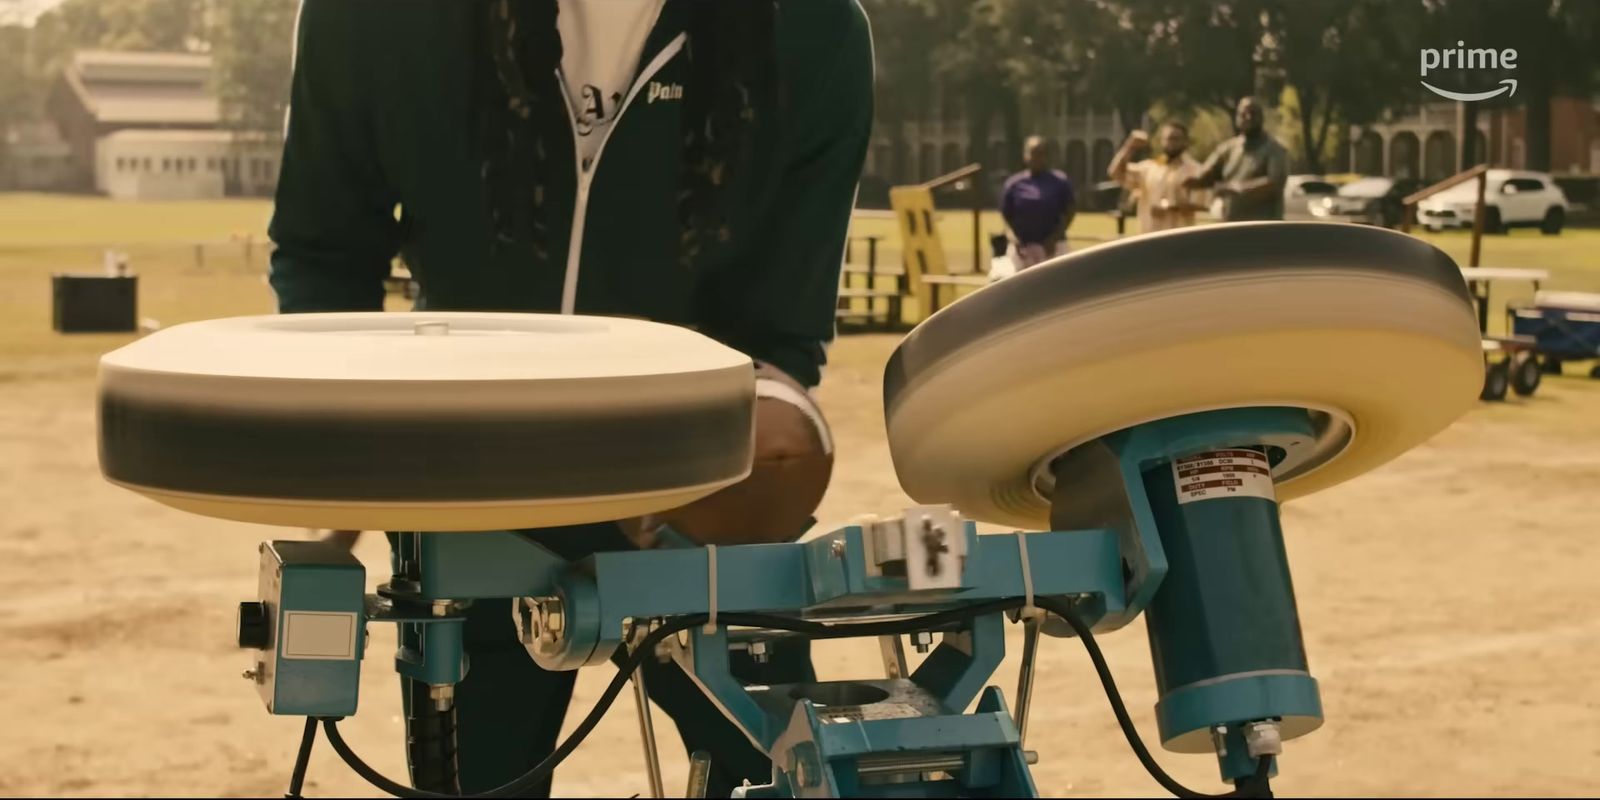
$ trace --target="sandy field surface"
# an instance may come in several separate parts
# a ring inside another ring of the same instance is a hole
[[[1276,787],[1283,795],[1592,795],[1600,791],[1600,530],[1600,382],[1569,376],[1548,382],[1533,399],[1483,406],[1431,442],[1372,474],[1286,507],[1283,518],[1313,672],[1322,682],[1328,724],[1288,747]],[[47,373],[11,371],[0,385],[0,685],[16,732],[0,754],[0,793],[16,796],[282,796],[301,722],[269,716],[241,674],[247,659],[231,645],[234,605],[254,592],[255,543],[284,531],[190,517],[106,484],[98,474],[94,444],[92,353],[124,340],[98,336]],[[1042,649],[1030,746],[1042,756],[1034,774],[1042,793],[1061,797],[1158,794],[1123,742],[1078,642],[1048,639]],[[825,528],[864,511],[891,512],[908,502],[897,486],[884,441],[878,391],[892,336],[842,339],[820,397],[837,430],[841,460],[822,514]],[[631,695],[624,695],[601,727],[557,774],[557,794],[626,796],[647,791]],[[374,624],[359,715],[344,724],[347,739],[374,764],[392,776],[404,775],[400,707],[388,661],[393,628]],[[1142,731],[1152,739],[1154,692],[1145,637],[1136,625],[1102,640]],[[817,660],[825,677],[876,676],[876,646],[864,642],[821,645]],[[323,745],[312,760],[308,795],[373,796]],[[1167,769],[1191,785],[1219,788],[1212,758],[1162,753]],[[669,721],[658,718],[668,788],[680,794],[686,769]],[[611,667],[584,672],[569,720],[589,708]],[[382,539],[368,536],[357,549],[375,582],[385,566]],[[1014,630],[1011,657],[993,681],[1011,694],[1016,670]]]
[[[103,482],[95,456],[93,374],[97,356],[130,340],[122,336],[61,336],[50,332],[49,272],[98,268],[102,246],[124,250],[141,276],[140,314],[165,322],[271,311],[259,235],[269,207],[260,201],[123,204],[92,198],[0,194],[0,698],[17,729],[0,750],[0,796],[282,796],[301,722],[270,717],[241,673],[249,662],[232,644],[236,602],[254,598],[257,541],[299,533],[209,520],[172,510]],[[1426,445],[1359,479],[1285,507],[1284,525],[1312,671],[1321,682],[1327,724],[1288,746],[1275,788],[1284,795],[1600,795],[1600,390],[1574,364],[1530,399],[1482,406]],[[1029,745],[1041,755],[1034,774],[1042,794],[1060,796],[1158,795],[1123,741],[1079,643],[1052,639],[1043,643]],[[840,339],[819,397],[835,428],[840,455],[820,531],[867,512],[892,513],[909,502],[897,486],[884,437],[878,387],[895,337],[874,335]],[[631,694],[624,693],[602,725],[556,775],[559,795],[629,795],[648,792]],[[403,732],[391,663],[393,628],[374,624],[360,712],[342,726],[356,750],[391,777],[404,775]],[[1485,240],[1485,264],[1550,268],[1552,289],[1600,290],[1600,231],[1570,231],[1557,238],[1518,234]],[[1101,639],[1137,722],[1153,748],[1155,695],[1146,640],[1138,623]],[[877,677],[876,643],[832,642],[816,648],[823,678]],[[314,753],[307,792],[311,796],[376,796],[323,745]],[[1193,787],[1220,790],[1214,758],[1157,753],[1168,770]],[[668,790],[680,795],[687,770],[671,724],[657,718]],[[588,710],[611,670],[600,666],[581,675],[568,724]],[[387,568],[382,538],[369,535],[357,548],[375,584]],[[1014,656],[992,679],[1010,697],[1017,681]],[[1108,219],[1083,214],[1073,229],[1109,233]],[[1466,236],[1429,237],[1464,260]],[[868,217],[857,232],[887,233],[888,221]],[[1527,295],[1529,286],[1505,285],[1495,299]],[[946,221],[954,243],[966,220],[953,214]]]

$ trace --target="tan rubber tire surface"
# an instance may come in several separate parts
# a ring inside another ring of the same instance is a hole
[[[920,503],[951,503],[972,518],[1030,529],[1049,525],[1049,505],[1036,486],[1039,468],[1065,449],[1141,423],[1205,410],[1260,406],[1301,406],[1350,421],[1349,442],[1291,475],[1278,475],[1280,500],[1314,492],[1370,470],[1430,438],[1474,405],[1483,377],[1479,332],[1461,273],[1446,255],[1422,241],[1382,229],[1323,223],[1252,223],[1211,226],[1139,237],[1052,261],[979,291],[934,315],[907,336],[890,361],[884,386],[890,448],[902,487]]]
[[[754,369],[748,357],[687,329],[630,319],[544,315],[415,312],[293,315],[220,319],[171,327],[102,357],[99,382],[101,469],[109,480],[186,511],[234,520],[299,527],[368,530],[471,531],[539,527],[619,519],[675,508],[738,481],[749,474],[753,443]]]

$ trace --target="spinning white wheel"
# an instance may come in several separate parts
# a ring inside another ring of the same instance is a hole
[[[101,465],[108,479],[174,507],[214,517],[285,526],[380,530],[495,530],[620,519],[682,505],[744,478],[751,468],[755,376],[749,358],[686,329],[629,319],[518,314],[424,313],[349,313],[223,319],[174,326],[104,356],[100,375]]]
[[[909,334],[890,360],[885,380],[885,403],[891,450],[902,487],[921,503],[952,503],[974,518],[1025,528],[1049,524],[1050,460],[1076,445],[1150,421],[1206,410],[1258,406],[1298,406],[1315,411],[1319,437],[1310,450],[1277,466],[1280,499],[1304,495],[1367,471],[1432,437],[1474,404],[1484,376],[1478,330],[1462,275],[1447,255],[1422,241],[1383,229],[1318,223],[1257,223],[1220,225],[1150,235],[1066,256],[974,293],[931,317]]]

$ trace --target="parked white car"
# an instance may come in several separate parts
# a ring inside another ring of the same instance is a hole
[[[1284,190],[1284,220],[1300,220],[1313,218],[1312,205],[1327,197],[1336,194],[1339,187],[1320,175],[1306,174],[1288,175]]]
[[[1491,169],[1486,173],[1484,231],[1501,232],[1516,226],[1538,227],[1547,235],[1558,234],[1564,225],[1569,203],[1564,194],[1547,173],[1501,169]],[[1472,228],[1477,189],[1477,181],[1467,181],[1419,202],[1417,206],[1417,221],[1432,232],[1451,227]]]

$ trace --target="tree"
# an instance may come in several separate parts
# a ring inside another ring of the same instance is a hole
[[[0,173],[4,173],[4,168],[9,156],[9,143],[6,135],[13,125],[32,116],[35,103],[32,97],[32,87],[27,78],[27,66],[25,58],[27,29],[18,24],[0,25]]]
[[[1010,139],[1020,153],[1020,123],[1014,89],[1004,63],[1006,54],[997,15],[1004,0],[862,0],[875,32],[876,80],[876,125],[894,145],[894,164],[888,169],[896,176],[907,175],[906,124],[913,121],[935,122],[939,117],[933,111],[942,95],[944,122],[965,121],[969,161],[988,162],[985,145],[994,120],[1000,118]]]
[[[1398,109],[1416,94],[1410,78],[1419,44],[1410,33],[1420,29],[1421,6],[1378,0],[1298,0],[1267,7],[1268,61],[1283,78],[1290,91],[1303,160],[1309,172],[1322,173],[1332,134],[1337,129],[1374,122],[1386,109]]]
[[[41,14],[27,32],[23,58],[27,117],[39,117],[50,86],[60,75],[75,51],[85,49],[152,51],[197,51],[206,48],[204,27],[201,23],[202,0],[67,0]]]
[[[966,7],[965,23],[954,36],[935,49],[936,74],[951,88],[960,94],[967,122],[969,161],[987,162],[986,145],[990,128],[997,117],[1001,122],[1009,150],[1020,154],[1022,133],[1019,103],[1014,74],[1007,70],[1007,39],[1001,27],[1001,0],[982,0]],[[1004,168],[1006,164],[987,164],[991,168]]]
[[[1153,39],[1150,47],[1172,53],[1170,97],[1178,104],[1193,107],[1209,106],[1231,114],[1239,99],[1262,91],[1263,67],[1268,60],[1270,10],[1274,4],[1268,0],[1237,0],[1220,4],[1185,2],[1181,0],[1129,0],[1133,3],[1147,6]]]
[[[862,0],[874,30],[874,46],[876,66],[874,100],[875,127],[890,140],[892,153],[889,163],[878,163],[878,169],[886,173],[878,177],[892,180],[907,174],[906,156],[908,148],[905,127],[909,121],[928,118],[926,111],[932,104],[934,89],[931,56],[940,41],[940,23],[950,24],[937,16],[935,5],[931,0]],[[875,202],[887,202],[886,194],[881,200],[874,198]]]
[[[1042,3],[1037,0],[1010,0],[1003,9],[1002,24],[1008,34],[1008,50],[1015,54],[1010,62],[1016,83],[1039,82],[1091,107],[1114,109],[1124,129],[1136,128],[1151,105],[1171,91],[1174,60],[1169,50],[1158,44],[1162,15],[1156,4],[1148,2],[1107,2],[1103,0],[1069,0]]]
[[[1587,96],[1596,86],[1596,70],[1600,63],[1595,51],[1600,47],[1600,6],[1589,0],[1428,0],[1432,23],[1443,35],[1435,46],[1443,48],[1462,40],[1471,46],[1515,49],[1519,56],[1514,70],[1502,70],[1500,75],[1517,79],[1516,100],[1499,100],[1501,106],[1520,101],[1525,111],[1525,163],[1529,169],[1546,170],[1551,169],[1551,98],[1560,93],[1572,93]],[[1478,104],[1466,104],[1463,115],[1466,132],[1474,129]]]
[[[1137,127],[1150,109],[1159,105],[1175,111],[1212,108],[1230,112],[1237,99],[1258,90],[1268,36],[1268,0],[1240,0],[1218,5],[1169,0],[1001,0],[1001,24],[1004,29],[1016,83],[1024,76],[1046,76],[1063,87],[1073,99],[1091,107],[1113,109],[1125,130]]]
[[[240,132],[282,131],[291,83],[294,29],[297,10],[297,0],[219,0],[211,33],[214,54],[213,75],[224,124]]]
[[[67,0],[39,16],[33,27],[31,46],[36,70],[52,71],[64,66],[73,51],[87,48],[126,51],[183,51],[203,49],[205,37],[201,18],[202,0]]]

